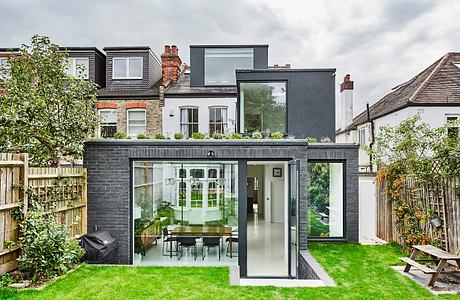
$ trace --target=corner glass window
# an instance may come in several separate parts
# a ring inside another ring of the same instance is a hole
[[[205,50],[205,85],[236,85],[235,74],[235,70],[240,69],[253,69],[253,48],[209,48]]]
[[[210,107],[209,110],[209,134],[212,135],[215,133],[226,133],[228,125],[227,126],[228,118],[227,107]]]
[[[181,133],[191,138],[193,133],[198,132],[198,108],[188,107],[190,108],[181,108],[180,113],[180,123]]]
[[[89,59],[87,58],[69,58],[68,60],[68,64],[66,69],[66,73],[69,75],[83,79],[88,79],[89,77]]]
[[[133,57],[129,58],[113,58],[113,79],[142,79],[143,75],[142,70],[143,61],[142,57]]]
[[[307,193],[308,201],[308,237],[315,238],[343,237],[344,229],[344,188],[343,163],[329,162],[315,162],[313,163],[308,163],[308,168],[309,176]]]
[[[132,137],[136,137],[139,133],[146,133],[146,111],[143,109],[131,109],[127,111],[128,123],[128,135]]]
[[[265,131],[286,133],[286,82],[241,82],[239,91],[240,113],[241,132],[246,132]]]
[[[99,109],[100,123],[100,137],[106,138],[110,137],[114,137],[114,136],[117,131],[117,110],[115,109],[101,109],[100,111]]]

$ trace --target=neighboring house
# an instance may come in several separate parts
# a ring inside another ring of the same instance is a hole
[[[338,143],[357,143],[364,145],[373,146],[374,138],[379,132],[379,128],[384,125],[397,126],[401,121],[418,114],[422,121],[433,127],[440,127],[450,120],[460,120],[460,52],[449,52],[410,80],[399,85],[377,102],[353,118],[353,83],[348,74],[341,86],[341,100],[342,104],[341,119],[341,128],[336,131],[336,138]],[[370,158],[364,150],[360,150],[359,163],[361,171],[369,171],[371,165]],[[455,128],[453,132],[459,132]]]
[[[99,88],[103,88],[105,85],[106,78],[105,80],[106,56],[101,51],[94,47],[61,47],[60,49],[67,52],[68,56],[68,69],[66,70],[69,75],[76,76],[86,79],[98,84]],[[77,67],[80,65],[82,68]]]
[[[162,77],[162,64],[148,46],[139,46],[137,47],[108,47],[104,48],[106,55],[105,80],[105,87],[99,91],[97,108],[101,118],[101,122],[99,136],[104,137],[113,137],[116,132],[122,132],[135,139],[140,132],[152,136],[157,133],[161,132],[161,120],[160,95],[159,91]]]
[[[3,68],[7,68],[9,67],[8,58],[11,57],[15,56],[19,53],[19,48],[0,48],[0,64]],[[7,79],[5,75],[0,70],[0,97],[4,92],[4,81]]]
[[[163,81],[167,87],[165,91],[165,105],[163,111],[163,134],[172,137],[175,132],[190,136],[197,131],[211,136],[215,133],[228,133],[237,132],[245,134],[256,132],[274,132],[279,131],[286,135],[292,135],[299,138],[312,137],[319,139],[327,137],[334,141],[334,127],[331,122],[335,119],[335,69],[291,69],[289,65],[268,67],[268,45],[191,45],[190,50],[190,67],[181,67],[177,48],[166,46],[162,56],[163,68],[169,68],[170,62],[175,60],[174,79],[163,76]]]

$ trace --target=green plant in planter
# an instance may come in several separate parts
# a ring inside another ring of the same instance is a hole
[[[160,139],[163,140],[167,138],[160,132],[159,132],[155,134],[154,138],[156,139]]]
[[[123,132],[116,132],[114,135],[114,139],[130,139],[130,137]]]
[[[252,135],[252,139],[262,139],[262,133],[257,131],[255,132],[253,132]]]
[[[158,218],[162,217],[166,217],[167,218],[166,221],[162,222],[162,225],[169,225],[174,223],[174,211],[169,202],[167,202],[163,201],[160,205],[157,210],[157,216]]]
[[[225,135],[221,133],[214,133],[212,136],[213,139],[224,139],[225,137]]]
[[[184,139],[184,134],[180,133],[175,133],[174,135],[174,139],[178,140],[183,139]]]
[[[198,132],[194,132],[192,135],[192,138],[195,139],[205,139],[206,137],[206,135],[202,133]]]
[[[307,142],[308,143],[315,143],[319,142],[317,140],[317,138],[312,137],[308,137],[305,139]]]
[[[275,139],[282,139],[284,136],[285,135],[281,132],[273,132],[272,134],[271,132],[270,138]]]
[[[137,134],[137,139],[148,139],[148,136],[144,133],[142,132]]]
[[[243,136],[241,134],[237,133],[233,133],[229,134],[225,137],[228,139],[243,139]]]

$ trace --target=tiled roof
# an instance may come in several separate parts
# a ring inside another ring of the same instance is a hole
[[[120,87],[109,89],[105,87],[99,90],[98,97],[100,99],[118,99],[116,98],[123,99],[155,99],[159,97],[159,87],[162,81],[155,83],[151,88],[147,89],[129,89]]]
[[[410,80],[396,87],[381,99],[370,107],[370,118],[375,119],[408,106],[427,105],[443,106],[444,105],[460,105],[460,68],[454,64],[460,62],[460,53],[449,52],[435,62]],[[353,119],[353,123],[344,130],[340,129],[337,131],[340,132],[355,129],[360,125],[367,122],[367,112],[365,110]]]
[[[236,97],[237,91],[236,86],[227,87],[229,86],[221,87],[222,86],[211,87],[190,87],[190,73],[182,72],[180,76],[178,81],[171,84],[166,90],[165,95],[168,96],[172,96],[177,95],[175,96],[193,95],[197,96],[202,95],[206,95],[227,96],[231,95]]]

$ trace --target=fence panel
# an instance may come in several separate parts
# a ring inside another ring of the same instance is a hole
[[[434,179],[430,182],[420,182],[413,178],[406,178],[404,181],[401,195],[409,206],[415,211],[430,212],[433,218],[438,217],[442,223],[440,228],[435,228],[429,220],[419,222],[419,227],[430,237],[440,241],[440,246],[446,250],[455,253],[460,253],[460,177],[450,178]],[[386,182],[385,181],[377,185],[377,236],[382,239],[388,241],[394,241],[402,245],[404,242],[397,229],[396,224],[395,208],[392,202],[388,200],[386,189]]]
[[[47,199],[50,191],[55,186],[56,182],[60,185],[60,201],[57,201],[55,209],[51,209],[46,213],[56,212],[56,222],[60,224],[64,224],[69,227],[71,236],[79,236],[85,234],[87,230],[86,193],[86,170],[82,168],[29,168],[27,154],[18,154],[0,153],[0,274],[13,270],[17,267],[17,258],[20,253],[20,249],[17,244],[19,234],[18,223],[11,213],[23,203],[25,213],[29,205],[27,194],[20,189],[20,185],[30,187],[36,193],[42,195]]]

